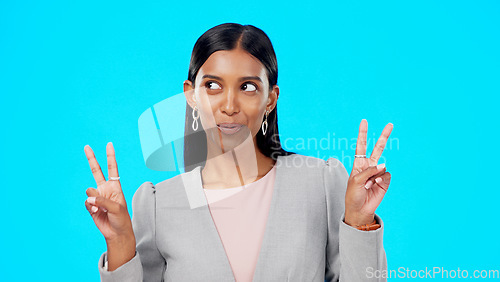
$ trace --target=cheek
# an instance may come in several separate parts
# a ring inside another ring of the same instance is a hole
[[[198,106],[200,114],[200,118],[204,128],[206,129],[211,128],[216,126],[215,119],[214,120],[215,105],[208,96],[204,92],[200,91]]]
[[[205,130],[216,127],[216,123],[212,112],[210,111],[202,111],[204,112],[200,112],[200,117],[202,125]]]
[[[252,129],[252,131],[258,131],[260,128],[263,121],[263,117],[261,115],[261,111],[260,109],[256,109],[255,111],[251,113],[252,114],[248,116],[249,120],[249,125]]]
[[[258,131],[260,128],[261,124],[263,120],[263,114],[265,110],[265,107],[266,101],[262,99],[247,99],[246,103],[242,104],[242,109],[245,113],[250,126],[252,129],[252,131]]]
[[[216,127],[216,124],[213,112],[210,106],[205,103],[201,105],[199,105],[199,109],[200,119],[202,125],[205,130]]]

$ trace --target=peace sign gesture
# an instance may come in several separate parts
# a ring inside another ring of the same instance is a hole
[[[119,178],[114,148],[110,141],[106,146],[109,180],[106,181],[100,167],[90,146],[86,145],[84,149],[87,158],[93,175],[97,185],[97,189],[89,188],[85,191],[89,197],[86,201],[85,204],[93,219],[95,224],[104,236],[107,241],[118,238],[133,238],[133,232],[131,220],[127,208],[126,202],[122,190]]]
[[[391,174],[386,171],[385,164],[377,165],[393,128],[393,124],[389,123],[386,125],[372,152],[370,157],[366,159],[367,133],[367,122],[364,118],[360,124],[356,148],[356,154],[352,170],[348,181],[348,185],[345,198],[345,222],[350,225],[357,226],[373,223],[375,211],[384,197],[390,183]]]

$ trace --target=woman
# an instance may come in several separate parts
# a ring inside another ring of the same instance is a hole
[[[187,105],[186,115],[184,165],[187,172],[156,184],[144,182],[135,194],[132,203],[134,217],[130,218],[120,184],[113,146],[109,142],[107,146],[109,181],[105,179],[90,147],[85,146],[85,152],[98,187],[87,189],[86,207],[106,240],[108,250],[100,258],[99,269],[102,281],[323,281],[370,281],[376,271],[386,270],[387,264],[382,242],[383,223],[375,211],[387,191],[391,176],[383,164],[376,165],[392,129],[390,122],[384,129],[370,157],[366,158],[367,121],[361,120],[353,169],[350,176],[338,160],[331,158],[326,161],[285,151],[281,147],[278,131],[276,105],[279,94],[276,57],[270,40],[263,31],[253,26],[228,23],[213,27],[200,37],[194,46],[188,77],[184,84]]]

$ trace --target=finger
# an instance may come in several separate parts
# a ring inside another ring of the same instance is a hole
[[[99,191],[97,189],[93,188],[88,188],[86,191],[87,196],[90,197],[94,196],[95,197],[100,195]]]
[[[370,189],[374,183],[373,180],[368,180],[365,185],[365,189]]]
[[[368,181],[373,181],[374,183],[376,178],[381,176],[386,172],[386,168],[385,168],[381,170],[374,175],[370,177],[369,177]]]
[[[362,119],[362,120],[359,127],[358,137],[356,147],[355,154],[358,155],[364,155],[366,154],[367,140],[367,130],[368,126],[367,121],[366,119]]]
[[[87,196],[90,197],[96,197],[100,195],[99,191],[96,189],[92,188],[88,188],[86,191]],[[92,205],[89,204],[87,200],[86,202],[86,206],[89,205],[87,208],[88,210],[91,214],[97,212],[97,209],[92,210],[89,208],[92,208]],[[108,210],[104,209],[102,210],[106,211]],[[98,208],[97,206],[96,208]]]
[[[93,188],[88,188],[86,191],[87,196],[90,197],[95,197],[100,196],[100,194],[98,190]],[[91,214],[97,212],[98,207],[96,206],[97,207],[93,210],[91,209],[93,205],[92,205],[86,201],[86,206],[87,204],[89,205],[87,208],[88,210]],[[107,212],[107,209],[103,207],[100,208],[105,212]]]
[[[115,154],[115,151],[112,142],[109,142],[106,147],[107,156],[108,170],[108,177],[119,177],[118,172]]]
[[[89,212],[90,213],[92,213],[91,210],[92,205],[91,207],[90,203],[87,202],[89,201],[85,201],[85,205],[87,209]]]
[[[362,185],[364,186],[369,178],[384,170],[385,168],[385,164],[380,164],[376,166],[370,166],[364,170],[352,177],[352,181],[353,181],[358,185]]]
[[[392,123],[388,123],[385,127],[374,148],[370,157],[375,163],[377,163],[384,149],[388,139],[391,133],[393,128],[393,124]]]
[[[90,204],[86,199],[85,204],[85,205],[88,211],[91,215],[97,212],[98,211],[98,207]]]
[[[389,172],[385,172],[384,174],[376,178],[375,181],[374,186],[379,187],[379,188],[385,190],[383,191],[387,191],[391,180],[391,175]]]
[[[88,144],[84,148],[85,153],[87,158],[93,175],[96,182],[98,186],[106,182],[106,181],[101,170],[100,166],[97,161],[93,152],[93,151]]]
[[[372,176],[366,181],[365,186],[366,189],[370,189],[373,184],[376,183],[375,180],[378,177],[384,174],[386,170],[385,166],[384,168],[374,175]]]
[[[86,201],[92,205],[94,205],[105,210],[109,213],[117,214],[122,211],[122,206],[116,202],[101,196],[98,196],[94,197],[88,197]]]

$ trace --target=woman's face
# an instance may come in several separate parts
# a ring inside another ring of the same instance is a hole
[[[198,72],[195,81],[196,85],[192,85],[191,81],[187,80],[184,83],[184,93],[189,104],[193,109],[195,105],[199,111],[201,123],[209,139],[227,151],[237,146],[250,137],[255,141],[255,137],[261,126],[266,110],[272,111],[276,104],[279,93],[279,87],[274,85],[272,91],[269,91],[269,84],[265,68],[260,61],[244,50],[238,48],[230,51],[225,50],[217,51],[210,55]]]

